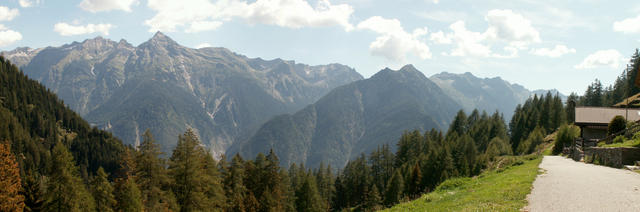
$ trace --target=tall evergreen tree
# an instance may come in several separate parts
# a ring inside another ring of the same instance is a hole
[[[404,187],[403,189],[404,181],[400,170],[396,170],[396,171],[390,180],[386,188],[384,200],[385,205],[387,206],[391,206],[395,204],[399,203],[402,198]]]
[[[227,199],[227,207],[226,211],[233,211],[235,212],[246,211],[245,202],[245,198],[247,198],[247,189],[244,184],[245,173],[244,166],[244,160],[237,153],[232,159],[227,176],[225,176],[225,187]]]
[[[120,168],[118,171],[117,177],[115,180],[115,190],[114,195],[116,198],[117,203],[116,210],[120,211],[129,212],[142,211],[144,207],[143,204],[141,191],[136,183],[134,178],[136,167],[133,150],[127,149],[120,160]]]
[[[323,207],[322,200],[318,191],[316,183],[312,175],[309,172],[304,178],[304,180],[301,186],[296,192],[296,199],[295,201],[296,205],[296,210],[301,211],[317,212],[326,211],[326,208]]]
[[[78,169],[74,164],[73,157],[62,142],[57,142],[52,151],[52,159],[53,159],[48,182],[45,206],[44,207],[45,211],[94,211],[95,209],[94,201],[90,193],[88,192],[79,176]]]
[[[136,156],[136,167],[135,172],[136,180],[141,192],[145,210],[150,211],[177,211],[178,209],[176,201],[170,189],[170,180],[165,167],[165,161],[160,157],[162,153],[157,144],[150,131],[147,129],[143,135],[143,141],[138,148],[138,152]]]
[[[178,143],[174,150],[169,162],[169,174],[174,182],[172,189],[180,206],[180,211],[190,211],[222,209],[224,199],[213,199],[219,197],[222,190],[218,189],[216,183],[219,179],[215,176],[211,176],[208,172],[216,169],[216,164],[208,164],[206,157],[209,157],[200,143],[194,132],[190,128],[184,134],[179,136]]]
[[[107,178],[107,175],[104,170],[100,167],[98,170],[91,183],[91,188],[95,202],[97,211],[104,212],[110,212],[114,211],[113,209],[116,205],[116,201],[113,192],[113,187]]]

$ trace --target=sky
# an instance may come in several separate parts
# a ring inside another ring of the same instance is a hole
[[[124,39],[136,46],[152,37],[155,32],[161,31],[182,45],[194,48],[209,47],[224,47],[243,55],[268,59],[280,58],[312,65],[339,63],[352,67],[366,78],[386,67],[398,69],[407,64],[411,64],[428,76],[442,72],[461,73],[469,72],[480,77],[498,77],[524,86],[529,89],[556,89],[565,94],[576,92],[581,95],[588,85],[596,79],[609,86],[625,69],[631,56],[640,45],[640,2],[593,0],[572,1],[552,0],[485,0],[248,0],[67,0],[63,1],[45,0],[0,0],[0,50],[4,51],[26,46],[34,48],[57,46],[100,36],[117,41]]]

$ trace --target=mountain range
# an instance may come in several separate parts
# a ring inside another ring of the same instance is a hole
[[[470,112],[475,109],[486,111],[490,113],[496,111],[502,112],[508,122],[512,116],[517,105],[522,103],[531,96],[536,95],[540,96],[550,92],[554,95],[558,94],[563,100],[567,97],[554,89],[548,90],[540,89],[531,91],[520,85],[516,84],[512,84],[498,77],[490,78],[479,78],[468,72],[461,74],[455,74],[444,72],[431,76],[430,79],[441,87],[446,94],[451,97],[468,112]]]
[[[48,47],[40,49],[21,48],[1,54],[18,65],[31,78],[39,81],[59,96],[69,106],[98,127],[109,130],[129,144],[138,144],[145,129],[149,129],[159,142],[164,152],[169,153],[177,141],[177,135],[192,127],[204,144],[208,145],[214,155],[220,155],[236,140],[245,135],[249,135],[272,116],[292,112],[314,102],[335,87],[363,79],[353,68],[338,64],[310,66],[280,59],[266,60],[239,55],[224,48],[208,48],[194,49],[182,46],[158,31],[150,40],[135,47],[124,40],[117,42],[99,37],[56,47]]]
[[[296,162],[314,166],[324,162],[338,168],[354,157],[382,145],[395,143],[403,130],[425,130],[433,128],[446,130],[458,109],[472,110],[501,111],[508,122],[516,105],[522,103],[531,95],[546,93],[547,90],[530,91],[522,86],[510,83],[499,78],[478,78],[469,73],[461,74],[441,73],[428,77],[409,64],[396,71],[386,68],[366,80],[352,68],[339,64],[311,66],[281,59],[267,60],[246,57],[224,48],[205,48],[195,49],[182,46],[158,31],[150,40],[135,47],[123,39],[117,42],[99,37],[60,46],[34,49],[26,47],[0,53],[6,58],[19,66],[29,77],[38,81],[57,94],[65,103],[95,126],[110,131],[127,144],[137,145],[146,129],[150,129],[167,156],[176,144],[178,135],[191,127],[215,156],[239,153],[247,158],[274,149],[284,165]]]
[[[354,82],[337,88],[316,102],[293,114],[275,117],[265,124],[245,143],[237,143],[228,151],[230,154],[239,153],[246,158],[271,149],[280,157],[281,165],[286,166],[294,162],[316,167],[321,163],[328,164],[334,167],[343,167],[350,159],[363,153],[367,153],[383,144],[394,144],[403,131],[416,129],[422,131],[434,128],[444,130],[461,107],[443,92],[439,87],[411,65],[407,65],[397,71],[386,68],[370,78]]]

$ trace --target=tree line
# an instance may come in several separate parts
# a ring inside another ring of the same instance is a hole
[[[469,114],[459,110],[447,132],[433,130],[422,132],[416,130],[404,132],[394,146],[384,145],[367,155],[363,154],[350,161],[336,172],[335,168],[322,165],[313,169],[297,163],[282,169],[276,153],[259,154],[251,160],[235,155],[229,159],[224,157],[215,161],[193,131],[189,130],[178,137],[177,145],[169,157],[164,157],[151,133],[145,132],[140,146],[134,147],[127,146],[107,132],[94,128],[67,107],[51,92],[36,81],[29,79],[16,67],[0,56],[0,187],[0,210],[53,211],[333,211],[350,210],[369,211],[391,206],[401,201],[415,198],[423,193],[434,190],[439,183],[450,178],[477,175],[499,156],[532,153],[546,131],[553,128],[564,119],[548,123],[540,120],[556,115],[556,97],[534,97],[515,110],[519,117],[512,119],[508,126],[522,126],[519,140],[513,138],[515,128],[508,129],[503,117],[498,111],[492,114],[475,110]]]

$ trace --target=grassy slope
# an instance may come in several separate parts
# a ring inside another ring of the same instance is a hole
[[[525,160],[522,165],[512,166],[501,171],[492,171],[482,174],[475,178],[465,178],[451,179],[444,182],[433,192],[424,195],[418,199],[397,205],[392,208],[384,211],[518,211],[527,204],[526,197],[531,191],[532,184],[538,173],[538,166],[542,159],[542,156],[532,160]]]

